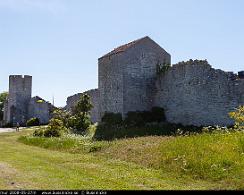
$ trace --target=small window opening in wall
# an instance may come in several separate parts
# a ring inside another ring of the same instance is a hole
[[[117,90],[119,90],[119,87],[117,85]]]

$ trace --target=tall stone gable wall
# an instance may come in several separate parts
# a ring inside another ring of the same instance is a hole
[[[232,111],[240,105],[244,105],[244,79],[238,79],[237,75],[219,70],[214,69],[206,62],[198,62],[194,62],[180,63],[172,67],[167,71],[159,76],[156,84],[157,92],[154,98],[154,106],[159,106],[165,109],[167,120],[173,123],[180,123],[184,125],[194,125],[198,126],[205,125],[232,125],[233,121],[228,117],[228,112]]]
[[[99,109],[100,119],[104,114],[105,112],[122,113],[123,113],[123,85],[124,79],[123,74],[126,63],[126,60],[122,54],[120,54],[122,53],[115,55],[100,59],[99,58],[98,65],[98,85],[100,96],[100,102]]]
[[[31,98],[32,84],[32,77],[30,76],[25,75],[24,77],[21,75],[11,75],[9,78],[9,93],[7,105],[7,109],[5,112],[5,119],[6,123],[11,123],[15,124],[18,122],[24,125],[27,118],[28,109],[27,105]]]
[[[94,123],[99,121],[100,119],[99,110],[99,93],[98,89],[92,89],[94,90],[90,90],[85,92],[83,92],[89,95],[91,98],[91,102],[93,106],[93,107],[90,113],[91,115],[91,121]],[[79,94],[76,94],[67,98],[66,106],[66,110],[71,110],[79,100],[81,96],[84,93],[77,93]]]
[[[122,111],[124,117],[129,111],[139,111],[150,110],[152,106],[153,102],[153,95],[155,94],[156,90],[155,86],[157,66],[159,64],[171,64],[171,56],[164,50],[153,41],[150,39],[144,39],[137,44],[132,48],[126,52],[124,57],[126,60],[126,64],[123,77],[123,113]]]
[[[105,112],[122,113],[123,117],[128,111],[146,110],[150,109],[152,105],[152,98],[155,91],[156,72],[156,68],[158,63],[170,63],[171,58],[169,54],[153,41],[149,38],[145,38],[140,41],[132,46],[128,49],[120,53],[116,53],[116,55],[110,55],[99,59],[99,81],[100,103],[100,116],[103,116]]]

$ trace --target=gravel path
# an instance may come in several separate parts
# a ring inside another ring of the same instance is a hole
[[[11,132],[15,132],[17,130],[14,128],[0,128],[0,133]]]

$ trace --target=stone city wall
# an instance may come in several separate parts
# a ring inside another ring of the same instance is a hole
[[[233,121],[229,118],[228,113],[236,108],[240,105],[244,105],[244,79],[239,78],[238,75],[234,74],[231,72],[225,72],[221,70],[214,69],[205,61],[194,61],[190,60],[190,61],[177,64],[173,66],[167,71],[159,76],[156,84],[157,92],[154,98],[154,106],[159,106],[165,109],[167,120],[173,123],[180,123],[184,125],[194,125],[198,126],[205,125],[222,125],[220,126],[232,125]]]

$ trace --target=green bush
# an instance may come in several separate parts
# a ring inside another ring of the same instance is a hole
[[[69,112],[61,109],[55,109],[52,114],[52,120],[50,120],[49,126],[47,131],[46,134],[48,136],[59,136],[59,131],[66,131],[69,129],[74,132],[81,133],[85,132],[89,127],[91,125],[90,114],[89,112],[92,108],[93,107],[91,103],[90,96],[86,94],[81,94],[80,99],[72,109],[73,110]]]
[[[133,126],[137,127],[140,126],[144,126],[146,121],[144,120],[148,114],[146,113],[148,112],[144,112],[136,111],[134,112],[128,112],[124,121],[125,124],[129,126]]]
[[[51,119],[49,122],[48,126],[47,128],[43,128],[35,130],[33,134],[34,137],[59,137],[63,135],[63,133],[67,133],[68,131],[68,130],[64,125],[62,121],[58,119]]]
[[[4,110],[4,103],[6,100],[8,96],[8,92],[3,92],[1,93],[0,94],[0,121],[3,120]]]
[[[150,123],[146,124],[143,126],[129,126],[125,124],[119,125],[108,125],[104,123],[100,123],[97,127],[94,136],[95,139],[100,140],[109,140],[126,138],[130,138],[146,136],[179,136],[193,134],[202,132],[202,127],[190,126],[184,126],[180,124],[173,124],[165,122],[163,123]]]
[[[38,129],[34,131],[33,136],[36,137],[40,137],[44,136],[44,130],[42,129]]]
[[[60,137],[63,133],[68,131],[66,127],[64,125],[62,121],[58,119],[51,119],[46,130],[44,132],[44,136],[47,137]]]
[[[165,120],[165,118],[164,109],[159,107],[153,107],[151,111],[132,111],[128,112],[124,120],[123,121],[122,114],[120,113],[116,113],[106,112],[102,118],[101,120],[103,124],[103,125],[112,126],[119,126],[123,125],[133,127],[140,127],[144,126],[148,123],[155,123],[164,122]]]
[[[28,120],[26,124],[26,126],[30,127],[31,126],[39,126],[40,124],[40,122],[38,118],[32,118]]]
[[[61,120],[62,121],[64,126],[68,127],[68,122],[70,116],[71,118],[71,116],[70,112],[68,112],[58,108],[56,108],[52,113],[52,118]]]
[[[101,121],[106,124],[114,125],[118,125],[122,123],[123,122],[122,118],[122,114],[120,113],[114,113],[106,112],[102,118]]]
[[[44,132],[44,136],[47,137],[60,137],[62,135],[62,131],[59,129],[55,129],[47,128]]]
[[[165,113],[163,108],[157,107],[153,107],[151,110],[151,115],[152,121],[150,122],[161,122],[166,121]]]
[[[159,107],[154,107],[149,111],[134,111],[128,112],[124,120],[122,118],[121,114],[110,113],[106,113],[102,118],[102,123],[99,123],[95,132],[94,137],[99,140],[110,140],[119,138],[134,137],[142,136],[167,135],[179,135],[198,132],[201,132],[202,127],[188,126],[184,126],[180,124],[173,124],[166,122],[166,118],[165,116],[164,109]]]
[[[230,118],[234,119],[235,123],[235,128],[240,129],[244,129],[244,106],[240,106],[234,111],[229,113]]]
[[[124,121],[126,125],[131,126],[138,127],[143,126],[147,123],[157,123],[162,122],[166,120],[164,112],[164,109],[159,107],[154,107],[150,110],[152,111],[138,111],[128,112]]]
[[[49,122],[48,127],[52,129],[63,129],[64,127],[64,125],[62,121],[58,119],[51,119]]]
[[[77,118],[74,116],[70,116],[67,121],[66,127],[72,129],[74,129],[76,125],[77,121]]]

